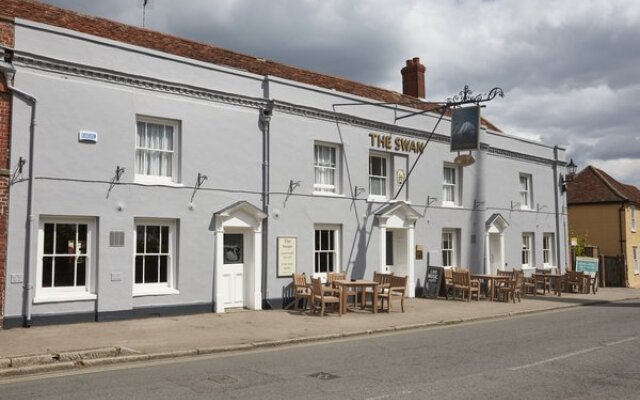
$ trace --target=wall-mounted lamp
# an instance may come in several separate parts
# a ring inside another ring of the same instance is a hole
[[[356,197],[356,198],[361,194],[365,192],[367,190],[363,187],[360,187],[356,185],[354,188],[354,197]]]
[[[289,194],[290,194],[297,188],[301,185],[301,181],[296,181],[290,180],[289,184],[288,193]]]
[[[190,201],[190,205],[193,206],[193,199],[197,191],[208,178],[205,174],[198,173],[196,183],[194,187]]]
[[[569,163],[566,167],[567,169],[567,173],[566,177],[561,174],[560,175],[560,186],[562,193],[566,192],[568,183],[572,182],[575,175],[577,169],[577,165],[575,164],[574,163],[572,158]]]
[[[437,201],[438,199],[435,197],[428,196],[426,202],[426,207],[428,207],[433,203]]]
[[[11,185],[15,183],[22,175],[24,166],[27,162],[23,157],[19,157],[18,164],[14,170],[11,177],[10,182]]]
[[[120,179],[124,173],[125,172],[125,168],[123,167],[117,166],[115,172],[115,174],[110,183],[109,189],[108,189],[107,193],[106,198],[109,198],[110,193],[114,186],[118,183],[119,183]]]

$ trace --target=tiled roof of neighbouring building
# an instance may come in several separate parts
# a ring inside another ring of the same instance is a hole
[[[569,205],[596,203],[627,202],[635,203],[640,205],[640,190],[634,186],[625,184],[619,182],[603,171],[592,166],[588,166],[575,175],[572,182],[567,185],[567,201]]]

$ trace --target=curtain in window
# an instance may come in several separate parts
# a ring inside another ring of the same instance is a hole
[[[137,129],[136,173],[144,175],[171,177],[172,173],[173,150],[174,146],[173,141],[173,126],[142,122],[138,122]]]
[[[443,201],[451,202],[455,202],[455,169],[447,167],[443,169],[444,180],[443,189]]]
[[[336,158],[336,149],[332,147],[315,145],[315,180],[316,188],[322,190],[331,191],[335,191],[335,180]]]

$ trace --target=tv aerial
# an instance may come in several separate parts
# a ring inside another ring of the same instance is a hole
[[[153,1],[151,0],[138,0],[138,7],[142,8],[143,12],[142,13],[142,23],[143,29],[146,25],[146,13],[147,9],[153,9]]]

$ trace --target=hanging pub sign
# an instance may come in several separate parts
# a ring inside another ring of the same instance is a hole
[[[459,108],[454,108],[453,110],[451,122],[451,151],[475,150],[479,148],[480,118],[480,106],[478,105]]]

